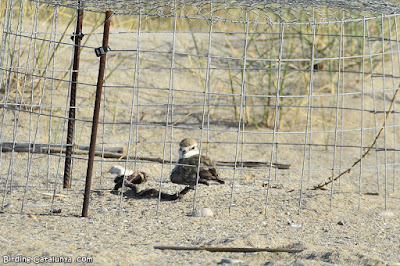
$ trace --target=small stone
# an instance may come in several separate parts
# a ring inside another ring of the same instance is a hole
[[[63,211],[60,209],[54,209],[50,212],[57,214],[61,213]]]
[[[292,227],[299,228],[303,225],[300,224],[297,224],[292,221],[288,219],[287,220],[287,224],[291,226]]]
[[[14,206],[14,204],[10,203],[7,204],[2,207],[5,209],[12,209]]]
[[[345,224],[341,221],[340,221],[336,224],[340,225],[344,225]]]
[[[292,226],[290,227],[299,228],[303,226],[301,224],[297,224],[291,223],[290,225]]]
[[[192,215],[194,217],[209,217],[213,216],[213,211],[209,208],[201,208],[201,209],[194,211]]]
[[[29,214],[28,217],[34,220],[37,220],[37,217],[35,215]]]
[[[218,265],[225,264],[243,264],[244,262],[244,261],[237,259],[229,259],[225,258],[221,260],[218,264]]]
[[[394,213],[388,210],[380,212],[379,211],[378,215],[388,217],[394,217],[395,215]]]

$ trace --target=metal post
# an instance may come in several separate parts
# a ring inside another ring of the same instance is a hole
[[[93,168],[95,152],[97,133],[97,131],[99,120],[101,97],[104,79],[106,60],[106,52],[100,56],[100,63],[98,75],[95,104],[93,116],[92,129],[90,146],[89,150],[89,154],[87,172],[85,188],[84,200],[83,205],[82,214],[83,218],[88,216],[88,209],[90,197],[92,177]],[[107,11],[104,25],[103,40],[103,48],[108,47],[109,30],[111,19],[112,11]]]
[[[68,123],[67,139],[66,152],[64,172],[64,177],[63,188],[71,188],[71,167],[73,146],[73,142],[75,123],[75,117],[76,93],[77,83],[79,71],[80,47],[82,38],[82,31],[83,11],[82,7],[85,1],[80,1],[79,5],[80,7],[77,13],[77,20],[75,33],[73,37],[74,43],[74,52],[73,69],[71,86],[70,93],[70,103]]]

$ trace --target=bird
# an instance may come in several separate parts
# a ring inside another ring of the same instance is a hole
[[[148,174],[144,172],[140,171],[135,172],[131,170],[118,165],[114,165],[109,171],[110,174],[115,174],[117,175],[115,179],[114,180],[115,185],[114,190],[117,190],[123,186],[124,182],[125,186],[137,191],[136,185],[134,184],[140,184],[146,182],[149,178]]]
[[[192,138],[185,138],[180,142],[179,147],[179,158],[175,167],[171,172],[170,179],[172,183],[184,185],[188,188],[193,189],[198,184],[210,185],[210,183],[215,183],[224,184],[225,182],[219,178],[219,176],[215,167],[215,163],[208,157],[204,155],[199,155],[199,149],[197,141]],[[199,177],[197,182],[197,176]]]

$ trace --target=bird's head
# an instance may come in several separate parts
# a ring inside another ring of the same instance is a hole
[[[199,150],[197,142],[194,139],[190,138],[186,138],[182,140],[179,145],[180,146],[179,153],[179,159],[193,157],[191,156],[197,155],[199,154]]]

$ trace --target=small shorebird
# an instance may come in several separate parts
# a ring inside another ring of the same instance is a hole
[[[180,142],[179,157],[177,164],[173,170],[172,170],[170,178],[172,183],[180,184],[185,185],[192,189],[196,186],[197,174],[198,172],[198,183],[201,184],[209,185],[210,182],[216,182],[220,184],[224,184],[225,182],[219,178],[219,176],[215,168],[214,162],[206,156],[202,155],[201,156],[199,161],[199,150],[198,143],[194,139],[190,138],[185,138]],[[200,160],[200,166],[198,165]]]

